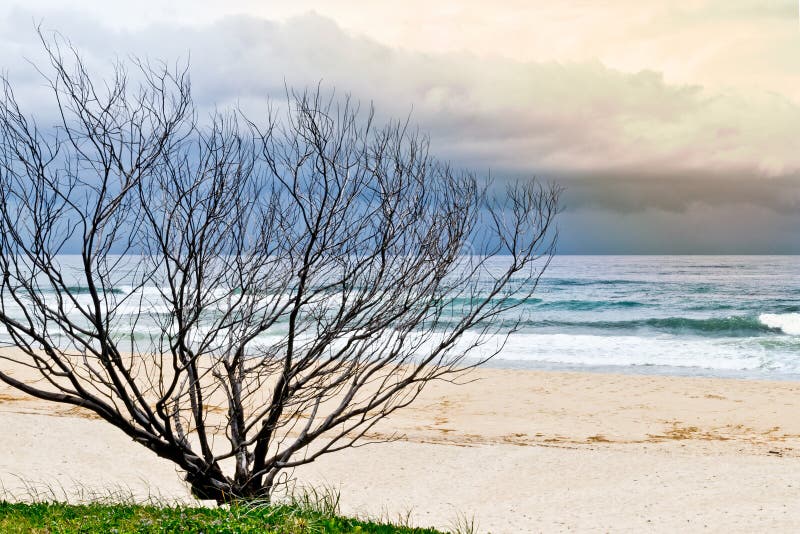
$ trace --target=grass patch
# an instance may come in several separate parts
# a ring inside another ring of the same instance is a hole
[[[241,533],[300,534],[311,533],[440,534],[436,530],[415,528],[348,518],[296,503],[268,505],[264,504],[244,504],[221,508],[209,508],[178,505],[172,506],[96,503],[73,505],[55,502],[15,503],[0,501],[0,533],[15,533],[69,534],[74,533],[222,533]]]

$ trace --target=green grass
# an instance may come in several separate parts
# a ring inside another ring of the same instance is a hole
[[[117,533],[243,533],[301,534],[310,533],[369,533],[438,534],[437,530],[412,528],[341,517],[325,507],[307,506],[301,503],[270,505],[238,505],[222,508],[206,508],[202,507],[96,503],[80,505],[72,505],[54,502],[16,503],[0,501],[0,533]]]

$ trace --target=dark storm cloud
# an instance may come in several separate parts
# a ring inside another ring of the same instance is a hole
[[[601,208],[622,213],[641,212],[649,208],[681,213],[685,212],[694,205],[721,206],[751,205],[781,213],[800,212],[800,176],[795,175],[769,178],[760,178],[747,173],[718,175],[702,173],[674,175],[642,174],[628,175],[620,174],[585,177],[566,176],[555,179],[567,188],[569,201],[567,209],[573,210]]]
[[[701,223],[711,210],[721,221],[745,208],[757,225],[793,223],[799,197],[800,148],[793,133],[800,121],[800,108],[776,94],[754,100],[733,94],[710,94],[699,86],[667,84],[657,72],[623,73],[593,61],[574,63],[526,63],[460,54],[426,54],[390,48],[346,32],[326,17],[310,14],[279,23],[246,16],[229,17],[205,26],[154,25],[135,31],[113,31],[82,13],[63,11],[43,19],[44,28],[56,28],[78,46],[91,66],[101,75],[110,71],[110,58],[129,54],[172,61],[190,56],[193,88],[198,104],[207,109],[235,104],[251,114],[264,112],[267,98],[281,99],[286,85],[298,87],[318,84],[375,104],[380,117],[404,117],[413,109],[412,119],[431,135],[433,151],[457,164],[497,178],[533,176],[557,180],[566,186],[565,240],[575,251],[596,249],[603,241],[610,250],[643,251],[641,231],[657,235],[675,216]],[[37,63],[43,57],[34,32],[35,14],[18,10],[0,25],[3,66],[26,102],[45,113],[42,84],[23,56]],[[579,226],[591,212],[598,229],[613,228],[614,241],[579,239]],[[734,244],[724,235],[724,226],[707,225],[709,238],[695,241]],[[677,251],[696,249],[689,238],[672,240]],[[788,243],[785,231],[775,245]]]

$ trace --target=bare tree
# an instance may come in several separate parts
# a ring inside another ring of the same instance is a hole
[[[33,396],[88,409],[183,470],[195,496],[218,501],[268,496],[280,472],[358,443],[387,438],[373,429],[377,422],[413,401],[431,380],[453,380],[494,355],[520,322],[519,306],[532,294],[552,252],[559,188],[520,181],[498,193],[483,186],[472,173],[458,172],[429,156],[427,140],[400,121],[377,127],[371,111],[363,113],[347,98],[324,97],[321,91],[288,92],[286,105],[274,107],[261,124],[237,111],[215,112],[201,122],[193,103],[186,69],[135,60],[133,72],[117,63],[113,79],[95,83],[75,50],[62,41],[42,39],[50,61],[45,76],[59,111],[57,127],[42,127],[22,111],[7,79],[0,111],[0,267],[0,320],[13,347],[1,351],[0,380]]]

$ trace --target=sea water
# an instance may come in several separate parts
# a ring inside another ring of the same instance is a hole
[[[544,369],[567,369],[638,373],[790,379],[800,379],[800,256],[556,256],[542,278],[535,296],[526,305],[527,318],[493,362],[496,366]]]
[[[800,380],[800,256],[578,256],[556,255],[537,285],[535,293],[510,315],[523,318],[516,331],[510,335],[490,365],[498,367],[780,379]],[[136,339],[149,340],[161,330],[146,317],[135,319],[142,306],[147,315],[169,313],[157,297],[159,288],[145,288],[142,295],[129,295],[120,311],[122,329],[117,334],[122,342],[132,337],[124,325],[134,325]],[[78,258],[59,257],[66,271],[80,273]],[[489,262],[489,272],[502,273],[509,259],[500,257]],[[120,286],[113,291],[121,300],[130,290],[123,275],[116,276]],[[90,305],[89,295],[73,287],[77,301]],[[7,303],[6,311],[14,314],[15,303]],[[10,340],[4,330],[0,334],[0,341]],[[270,335],[264,335],[262,341],[269,343]],[[274,339],[280,339],[282,325]]]

